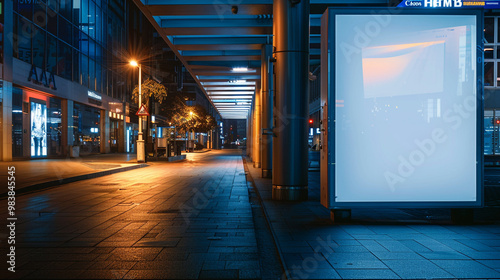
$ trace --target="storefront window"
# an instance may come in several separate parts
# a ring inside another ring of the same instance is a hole
[[[82,104],[74,103],[73,117],[74,145],[80,146],[80,154],[100,153],[100,109],[88,106]]]
[[[47,106],[44,101],[36,100],[30,100],[30,133],[31,137],[30,154],[32,158],[46,157],[47,155],[48,138],[47,135]]]
[[[12,153],[13,157],[23,157],[23,98],[22,91],[18,88],[13,88],[12,97],[12,135],[13,139],[12,144]]]
[[[61,141],[62,133],[62,121],[61,100],[53,98],[49,98],[49,106],[47,112],[47,117],[48,151],[48,156],[62,156],[62,139]]]
[[[118,148],[119,142],[118,144],[119,130],[119,125],[118,121],[114,119],[110,119],[110,149],[112,153],[116,153],[118,152]]]

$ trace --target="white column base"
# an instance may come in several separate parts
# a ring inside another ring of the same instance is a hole
[[[137,140],[137,162],[143,163],[144,161],[145,163],[145,145],[144,140]]]

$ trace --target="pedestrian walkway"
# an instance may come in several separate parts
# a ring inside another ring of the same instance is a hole
[[[215,279],[260,279],[261,272],[251,208],[242,157],[240,151],[211,151],[213,152],[188,154],[185,161],[173,163],[155,163],[148,167],[121,173],[73,183],[44,191],[17,197],[16,254],[16,273],[0,272],[1,278],[52,279]],[[1,242],[2,252],[6,252],[7,243]],[[0,212],[4,217],[7,211],[4,207]]]
[[[476,224],[464,226],[450,224],[449,210],[441,209],[352,209],[352,221],[334,225],[329,218],[330,212],[319,203],[319,172],[309,172],[309,198],[307,202],[294,203],[271,200],[272,180],[260,178],[260,170],[246,164],[262,198],[281,252],[289,279],[453,279],[500,279],[500,207],[491,207],[476,211]]]
[[[77,179],[87,179],[92,177],[93,173],[95,177],[147,166],[135,163],[135,154],[99,154],[84,157],[60,159],[42,159],[7,162],[0,162],[0,169],[6,171],[0,174],[0,180],[6,183],[7,177],[7,167],[12,166],[16,167],[16,188],[18,191],[27,187],[38,185],[44,185],[51,186],[63,183],[70,178],[81,177]],[[0,193],[5,193],[3,189]]]

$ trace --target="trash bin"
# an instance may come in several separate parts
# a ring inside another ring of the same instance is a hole
[[[70,146],[70,157],[75,158],[79,157],[80,147],[81,146]]]

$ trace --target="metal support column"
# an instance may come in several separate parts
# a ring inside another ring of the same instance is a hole
[[[254,106],[254,120],[253,127],[254,135],[253,155],[254,168],[261,168],[261,136],[262,138],[261,131],[261,89],[259,83],[257,83],[255,90],[254,101],[255,99]]]
[[[272,55],[273,45],[263,45],[262,51],[261,64],[261,112],[262,110],[261,119],[262,134],[261,149],[261,156],[262,178],[272,178],[272,134],[273,120],[272,116],[273,108],[273,78],[272,63],[269,61]]]
[[[274,125],[273,154],[272,181],[273,185],[272,196],[274,200],[307,200],[308,194],[308,165],[307,126],[309,86],[308,82],[309,64],[309,20],[310,4],[309,0],[274,0],[274,42],[275,46],[274,55],[276,60],[275,69],[276,77],[275,81],[276,85],[275,101],[273,111]]]
[[[246,154],[249,158],[251,155],[251,109],[250,109],[247,114],[246,125],[246,138],[247,136],[246,145]]]
[[[251,162],[253,162],[254,138],[253,128],[254,126],[254,101],[252,101],[251,107],[249,111],[249,130],[248,128],[249,134],[248,144],[249,151],[249,155]]]

